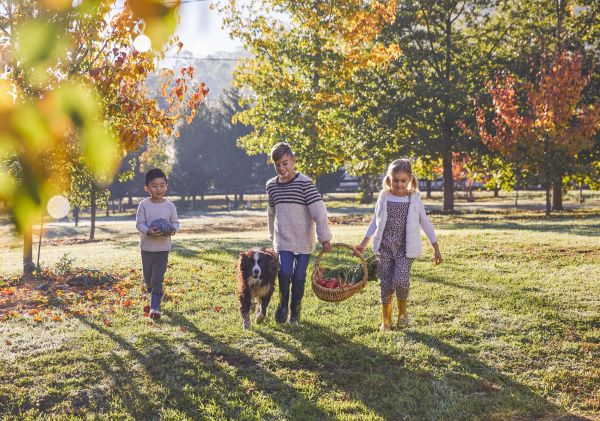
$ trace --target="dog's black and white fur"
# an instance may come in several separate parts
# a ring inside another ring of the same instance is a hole
[[[274,291],[275,283],[279,269],[279,264],[277,255],[272,249],[258,248],[254,248],[240,254],[237,266],[238,297],[243,323],[243,328],[248,330],[251,326],[250,317],[250,311],[255,305],[254,299],[260,302],[260,306],[256,315],[256,322],[260,323],[265,319],[269,302]]]

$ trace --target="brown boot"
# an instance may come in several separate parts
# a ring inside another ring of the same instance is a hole
[[[390,330],[392,315],[392,303],[388,303],[390,304],[382,304],[382,323],[380,327],[381,332],[382,331],[386,331]]]
[[[398,306],[398,314],[397,327],[401,329],[409,326],[409,318],[407,310],[407,300],[403,300],[399,299],[397,300]]]

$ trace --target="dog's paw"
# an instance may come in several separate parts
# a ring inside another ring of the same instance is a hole
[[[256,323],[260,323],[264,322],[265,318],[266,318],[264,314],[262,313],[258,313],[256,316]]]

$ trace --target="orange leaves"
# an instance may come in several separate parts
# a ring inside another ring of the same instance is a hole
[[[1,290],[0,291],[1,294],[7,296],[12,295],[14,294],[16,289],[13,287],[9,288],[5,288]]]
[[[582,74],[583,62],[581,55],[563,51],[551,57],[545,56],[545,63],[538,69],[535,82],[519,81],[512,75],[498,77],[493,84],[488,82],[487,89],[493,100],[493,117],[491,122],[494,132],[489,131],[485,111],[479,106],[475,112],[481,138],[491,148],[512,156],[526,154],[536,156],[543,152],[548,154],[550,148],[561,154],[567,152],[572,155],[589,146],[593,135],[598,129],[600,122],[600,113],[594,112],[593,107],[584,107],[581,103],[583,90],[589,81],[589,76]],[[542,139],[546,143],[543,149],[539,144]]]
[[[129,307],[134,304],[134,301],[130,299],[127,299],[123,301],[122,304],[125,307]]]

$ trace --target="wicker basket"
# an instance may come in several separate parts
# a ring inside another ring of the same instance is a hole
[[[363,269],[363,279],[353,284],[336,288],[326,288],[318,284],[317,280],[320,267],[320,261],[324,253],[323,249],[317,256],[312,276],[312,289],[316,296],[320,299],[327,302],[340,302],[349,298],[361,290],[367,285],[368,277],[368,270],[366,262],[363,256],[359,255]],[[350,245],[342,243],[331,243],[332,248],[341,247],[354,251],[354,247]]]

